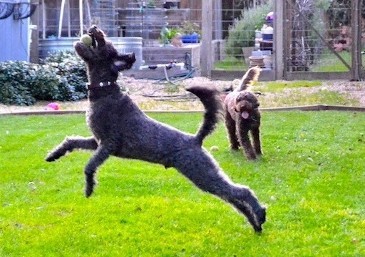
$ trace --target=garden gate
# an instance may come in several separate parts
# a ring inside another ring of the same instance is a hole
[[[274,14],[273,28],[274,28],[272,59],[272,70],[265,69],[262,78],[268,80],[283,79],[287,80],[304,79],[342,79],[361,80],[364,76],[362,58],[362,43],[361,39],[362,33],[362,0],[347,1],[313,0],[281,0],[271,1],[232,1],[251,4],[242,11],[242,15],[236,15],[231,21],[228,31],[235,27],[241,30],[247,30],[245,26],[236,25],[246,15],[254,17],[250,10],[260,5],[272,2],[272,10]],[[215,20],[217,16],[214,1],[203,1],[203,10],[213,9],[213,16],[206,12],[202,12],[203,17],[202,22],[203,45],[202,50],[202,73],[215,78],[238,78],[243,71],[229,71],[217,68],[216,61],[211,53],[218,50],[206,42],[216,41]],[[240,44],[230,43],[233,32],[222,32],[229,36],[221,38],[225,41],[223,53],[231,53],[239,58],[236,51],[227,49],[230,47],[235,47]],[[238,35],[236,41],[242,41],[242,35]],[[229,11],[223,8],[222,13]],[[250,19],[244,22],[249,23]]]
[[[296,0],[279,0],[275,1],[276,25],[276,72],[276,78],[293,79],[347,79],[358,80],[362,79],[362,73],[363,67],[361,55],[362,42],[361,41],[361,0],[343,1],[318,1]]]

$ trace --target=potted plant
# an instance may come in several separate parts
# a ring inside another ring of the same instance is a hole
[[[147,3],[147,8],[155,8],[156,6],[155,0],[149,0]]]
[[[181,36],[182,34],[181,39],[183,43],[199,43],[200,39],[200,28],[198,24],[190,21],[184,21],[181,26],[180,30]]]
[[[179,33],[179,30],[176,28],[169,28],[165,26],[164,26],[161,31],[160,34],[160,40],[164,46],[169,45],[174,37]]]

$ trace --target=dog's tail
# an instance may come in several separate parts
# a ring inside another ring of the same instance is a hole
[[[258,66],[251,68],[245,73],[240,82],[238,87],[237,88],[238,91],[246,90],[248,86],[249,85],[253,83],[255,81],[257,81],[260,74],[261,70]]]
[[[219,92],[215,89],[209,87],[199,86],[193,86],[185,89],[197,96],[205,107],[204,120],[196,134],[196,138],[201,145],[205,137],[213,132],[219,120],[219,119],[223,112],[222,111],[223,109],[221,101],[219,97]]]

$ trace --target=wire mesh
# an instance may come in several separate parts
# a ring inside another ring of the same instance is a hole
[[[142,37],[143,53],[143,59],[146,65],[162,64],[176,62],[183,62],[187,52],[191,57],[193,66],[199,66],[200,60],[199,51],[203,29],[202,24],[202,0],[174,0],[170,1],[152,0],[141,1],[137,0],[102,0],[90,2],[91,21],[85,18],[85,27],[94,22],[99,23],[102,28],[107,31],[108,36],[125,37]],[[284,64],[286,72],[323,72],[348,71],[351,67],[351,46],[352,42],[351,21],[351,1],[335,0],[283,0],[285,6],[284,15],[284,38]],[[259,65],[264,69],[275,70],[275,23],[274,4],[278,3],[273,0],[229,0],[227,1],[214,1],[213,8],[213,26],[212,57],[214,61],[213,69],[222,70],[245,70],[251,66]],[[57,35],[59,11],[59,1],[44,0],[47,4],[46,9],[46,24],[45,33],[46,37]],[[62,36],[77,36],[79,30],[78,1],[69,0],[70,6],[68,26],[62,26]]]
[[[352,41],[351,28],[351,11],[350,4],[340,4],[339,1],[328,1],[328,5],[323,8],[319,8],[317,1],[299,0],[295,1],[287,0],[287,21],[286,28],[289,40],[286,43],[287,54],[286,59],[287,71],[302,71],[325,72],[339,72],[348,71],[351,67],[351,45]]]

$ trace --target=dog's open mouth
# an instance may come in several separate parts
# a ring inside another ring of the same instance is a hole
[[[89,32],[88,34],[92,39],[92,46],[93,48],[97,48],[99,44],[98,40],[97,39],[97,38],[94,33]]]
[[[92,38],[92,45],[95,49],[99,44],[98,39],[100,39],[105,36],[104,35],[103,31],[99,30],[97,26],[94,25],[90,27],[88,31],[88,35]]]
[[[241,114],[241,117],[244,119],[248,119],[249,117],[249,113],[245,111],[244,110]]]

